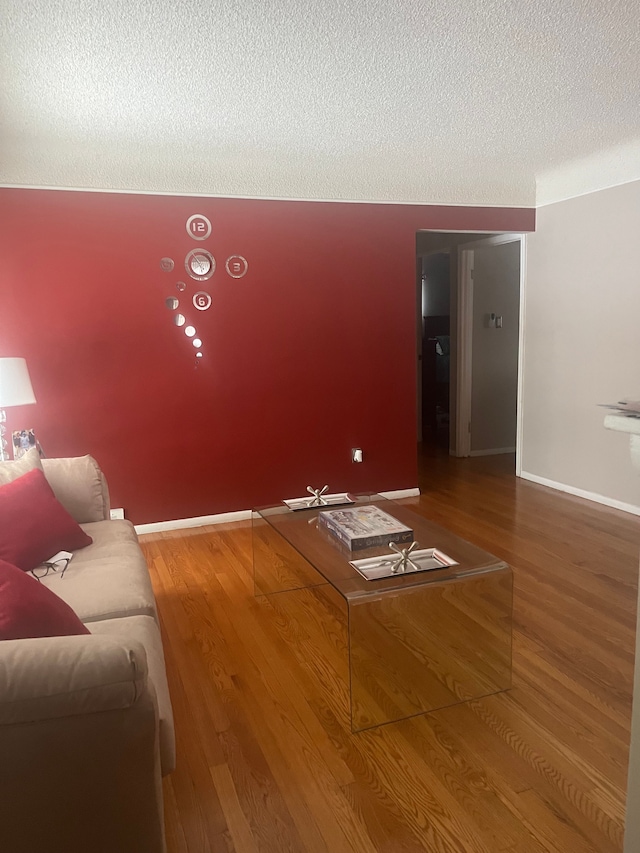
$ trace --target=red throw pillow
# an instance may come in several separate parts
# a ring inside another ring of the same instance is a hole
[[[4,640],[77,635],[90,633],[72,609],[63,600],[33,577],[5,561],[0,559],[0,640]]]
[[[74,551],[90,545],[93,540],[80,527],[57,499],[43,472],[38,469],[34,469],[0,488],[0,559],[16,566],[25,571],[31,570],[61,550]]]

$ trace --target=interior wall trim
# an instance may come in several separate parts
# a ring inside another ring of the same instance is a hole
[[[252,511],[251,509],[204,516],[134,525],[136,533],[140,535],[175,530],[242,521],[251,519]],[[379,492],[384,497],[391,500],[397,500],[420,495],[420,489],[416,487],[407,489]]]
[[[379,205],[393,206],[459,208],[534,210],[536,205],[533,201],[529,203],[499,203],[481,202],[415,201],[409,201],[382,199],[363,199],[317,198],[229,194],[219,193],[199,193],[189,192],[110,188],[51,186],[4,183],[0,182],[0,189],[95,193],[193,198],[235,199],[284,202]]]
[[[379,492],[380,495],[390,500],[399,500],[405,498],[419,496],[420,494],[420,489],[416,487],[410,489],[387,491],[383,491]]]
[[[469,452],[471,457],[487,456],[507,454],[513,454],[516,452],[516,448],[514,445],[513,447],[499,448],[486,449],[478,450],[473,450]]]
[[[582,498],[616,509],[629,513],[640,516],[640,506],[635,505],[619,501],[596,493],[581,489],[532,474],[523,470],[520,475],[524,479],[560,491]]]
[[[137,534],[142,534],[153,533],[181,529],[193,528],[203,526],[241,521],[246,520],[251,518],[251,510],[242,510],[211,515],[181,519],[156,522],[134,525]]]

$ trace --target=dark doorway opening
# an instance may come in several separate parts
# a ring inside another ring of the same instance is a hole
[[[435,253],[422,258],[422,291],[421,306],[422,328],[422,413],[423,441],[449,449],[450,393],[450,258],[448,253]]]

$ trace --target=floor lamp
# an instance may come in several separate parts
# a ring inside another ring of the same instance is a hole
[[[5,426],[6,416],[4,409],[8,407],[32,404],[36,402],[31,383],[25,359],[19,358],[0,358],[0,461],[6,461],[10,459],[7,449],[7,442],[5,438],[6,430]]]

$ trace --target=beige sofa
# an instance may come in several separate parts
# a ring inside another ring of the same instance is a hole
[[[0,852],[5,853],[162,853],[164,846],[161,776],[174,768],[175,756],[173,721],[155,602],[148,570],[131,523],[109,520],[109,495],[104,477],[92,457],[41,460],[44,472],[58,499],[93,539],[93,544],[76,552],[63,575],[51,573],[40,581],[70,605],[90,631],[91,635],[0,641]]]

